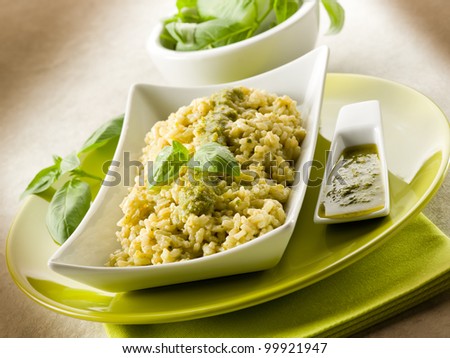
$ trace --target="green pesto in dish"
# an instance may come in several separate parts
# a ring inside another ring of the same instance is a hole
[[[243,100],[244,96],[243,92],[238,88],[234,88],[227,90],[218,92],[211,96],[211,99],[215,105],[214,110],[210,112],[204,117],[200,118],[201,124],[199,131],[202,131],[202,143],[207,143],[216,142],[222,145],[227,145],[227,136],[225,132],[225,129],[229,121],[234,121],[238,118],[238,114],[240,110],[239,107]]]
[[[344,150],[339,159],[331,171],[326,183],[319,212],[319,216],[330,218],[342,218],[352,216],[359,216],[369,214],[383,208],[385,204],[384,199],[385,195],[381,172],[381,164],[377,148],[375,144],[364,145],[351,147]]]
[[[190,186],[186,186],[181,189],[179,196],[179,204],[183,213],[186,218],[191,214],[199,216],[204,215],[210,215],[214,209],[214,205],[217,200],[217,196],[213,188],[200,181],[197,185]]]

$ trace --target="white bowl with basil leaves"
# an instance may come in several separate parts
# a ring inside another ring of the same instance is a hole
[[[223,83],[250,77],[267,71],[289,62],[312,50],[315,46],[319,32],[319,4],[322,3],[330,18],[330,32],[337,32],[342,28],[344,20],[344,10],[336,0],[195,0],[177,0],[177,14],[170,13],[167,18],[156,25],[147,42],[147,50],[156,67],[170,85],[188,86]]]
[[[226,84],[194,87],[171,87],[158,85],[138,84],[131,88],[128,100],[121,134],[110,171],[104,181],[115,185],[103,185],[83,220],[71,236],[55,253],[49,260],[49,267],[56,272],[72,279],[106,291],[121,292],[258,271],[272,268],[280,261],[291,237],[300,211],[307,186],[307,175],[314,152],[318,133],[320,112],[329,51],[327,47],[320,47],[293,61],[269,72],[247,79]],[[302,150],[295,166],[297,172],[301,174],[300,179],[293,187],[285,209],[287,216],[283,225],[249,242],[219,253],[191,260],[156,265],[144,266],[111,267],[105,266],[110,254],[121,246],[116,239],[117,223],[123,214],[119,206],[132,183],[125,184],[125,176],[130,177],[129,164],[139,160],[144,142],[145,134],[151,129],[155,122],[166,118],[180,107],[189,103],[195,98],[207,96],[221,89],[240,86],[262,89],[280,95],[287,95],[297,101],[307,134],[302,144]]]

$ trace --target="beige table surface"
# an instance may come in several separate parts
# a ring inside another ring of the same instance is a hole
[[[147,36],[154,23],[162,16],[171,0],[0,0],[0,201],[0,337],[106,337],[101,324],[83,321],[63,316],[42,307],[27,297],[15,286],[7,270],[5,260],[5,242],[9,227],[20,206],[19,195],[37,171],[50,164],[52,153],[66,155],[81,144],[89,133],[105,121],[123,111],[130,85],[137,82],[163,82],[147,55],[143,46]],[[327,44],[331,50],[329,71],[368,74],[404,83],[431,97],[450,116],[450,2],[446,0],[340,0],[347,11],[346,27],[339,36],[320,37],[319,44]],[[363,337],[450,337],[450,292],[446,292],[359,335]],[[448,176],[446,182],[424,211],[445,233],[450,234],[449,215],[450,181]]]

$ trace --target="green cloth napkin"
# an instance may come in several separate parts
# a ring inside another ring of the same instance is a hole
[[[276,337],[280,338],[297,337],[343,337],[350,336],[383,320],[426,300],[450,287],[450,240],[421,213],[415,218],[396,235],[379,248],[362,259],[337,273],[315,284],[278,299],[243,310],[212,317],[176,323],[145,325],[121,325],[105,324],[106,332],[111,337]]]

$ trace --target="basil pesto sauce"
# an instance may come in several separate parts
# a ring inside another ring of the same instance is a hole
[[[228,141],[228,137],[225,130],[229,122],[235,121],[238,117],[240,110],[239,104],[243,101],[244,95],[239,88],[229,89],[223,90],[211,96],[211,99],[214,104],[214,109],[201,119],[201,128],[203,132],[202,137],[202,143],[216,142],[222,145],[226,146]]]
[[[381,165],[376,145],[371,144],[360,146],[350,147],[344,150],[339,159],[331,171],[326,183],[319,212],[319,216],[331,218],[339,218],[364,215],[377,211],[383,208],[385,204],[384,199],[385,190],[382,182],[381,171]]]

